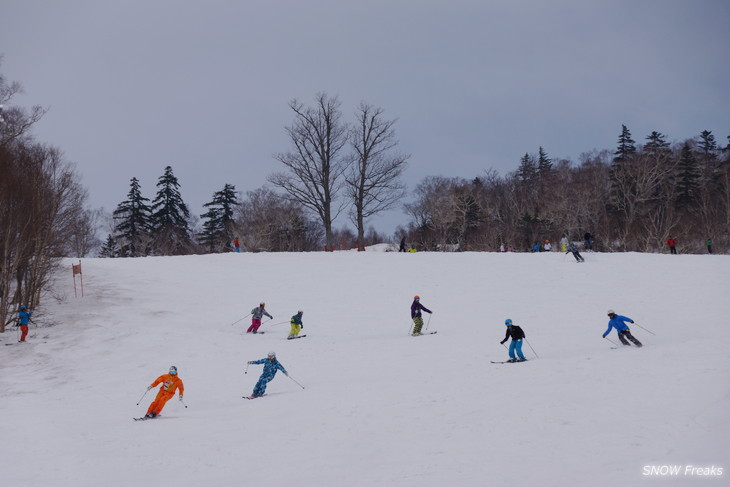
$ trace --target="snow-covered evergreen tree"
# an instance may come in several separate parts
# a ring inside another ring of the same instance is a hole
[[[149,250],[149,241],[151,226],[151,209],[146,203],[150,200],[142,196],[139,181],[133,177],[130,183],[130,190],[126,200],[120,203],[112,215],[116,222],[117,240],[121,242],[121,249],[120,256],[133,257],[147,255]]]
[[[234,207],[238,204],[237,193],[234,185],[226,184],[222,190],[214,193],[212,201],[203,205],[209,210],[200,216],[206,220],[203,224],[203,230],[199,235],[199,241],[211,252],[231,251],[231,242],[233,238],[233,215]]]
[[[151,207],[151,222],[153,230],[153,248],[155,253],[163,255],[179,255],[187,253],[192,248],[192,243],[188,221],[190,214],[187,206],[183,201],[179,188],[180,186],[178,180],[174,175],[171,166],[167,166],[164,173],[159,179],[157,185],[158,191]]]

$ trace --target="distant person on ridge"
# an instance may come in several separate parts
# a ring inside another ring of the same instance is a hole
[[[261,325],[261,320],[264,315],[268,316],[270,319],[274,319],[272,315],[265,311],[265,303],[261,302],[259,306],[255,308],[251,311],[252,319],[252,325],[248,328],[247,333],[258,333],[258,330]]]
[[[264,395],[268,383],[273,379],[276,374],[277,370],[281,370],[288,377],[288,372],[276,358],[276,355],[274,351],[268,353],[267,358],[254,361],[249,361],[248,364],[264,364],[263,372],[255,386],[252,394],[249,398],[256,398]]]
[[[615,314],[615,310],[609,309],[607,313],[609,318],[608,329],[604,332],[603,337],[604,339],[609,334],[612,328],[616,329],[619,339],[623,345],[630,346],[629,340],[638,347],[643,347],[642,343],[632,336],[629,327],[625,324],[628,322],[634,324],[633,320],[627,317]]]
[[[590,233],[586,231],[584,235],[584,246],[586,251],[589,250],[593,250],[592,243],[593,245],[593,240],[592,242],[593,237]]]
[[[414,325],[412,336],[418,336],[422,334],[421,331],[423,325],[423,321],[421,311],[422,310],[432,315],[432,312],[421,304],[419,296],[415,296],[413,302],[411,306],[411,315]]]
[[[405,237],[406,236],[402,237],[401,242],[400,240],[399,252],[407,252],[406,245]]]
[[[507,327],[505,338],[499,344],[504,344],[510,337],[512,340],[509,347],[509,354],[510,358],[507,362],[521,362],[527,360],[522,353],[522,340],[527,337],[521,327],[514,325],[511,319],[506,319],[505,324]]]
[[[29,328],[28,327],[32,312],[26,312],[26,305],[21,305],[18,315],[18,326],[20,326],[21,332],[21,336],[18,342],[26,342],[26,336],[27,338]]]
[[[677,254],[676,246],[677,244],[677,240],[672,236],[670,236],[666,242],[670,249],[670,253],[673,254]]]
[[[177,367],[171,366],[168,374],[164,374],[158,377],[147,389],[150,390],[159,384],[163,384],[156,397],[150,405],[144,418],[154,418],[160,414],[166,403],[170,399],[174,396],[176,389],[179,390],[179,398],[182,402],[184,390],[183,381],[177,376]]]
[[[299,333],[303,327],[302,319],[303,311],[299,310],[291,319],[290,323],[291,327],[290,333],[288,337],[290,339],[295,337],[299,335]]]

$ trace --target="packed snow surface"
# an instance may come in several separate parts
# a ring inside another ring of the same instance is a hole
[[[373,249],[363,252],[249,254],[82,260],[85,297],[74,298],[70,259],[54,284],[54,292],[35,313],[29,343],[17,344],[16,328],[8,327],[0,347],[0,486],[154,486],[536,486],[727,485],[730,445],[730,256],[586,253],[583,265],[563,253],[394,253]],[[138,422],[157,391],[151,391],[137,404],[149,384],[175,364],[185,385],[185,406],[173,397],[157,420]],[[635,320],[632,331],[645,348],[616,347],[603,338],[609,307]],[[272,349],[299,385],[279,372],[269,385],[266,398],[246,400],[263,368],[246,362],[262,358]],[[508,317],[527,332],[526,363],[491,364],[509,358],[502,344]],[[644,467],[666,465],[723,468],[722,476],[648,476]],[[415,294],[434,315],[423,315],[432,336],[410,337],[410,305]],[[274,318],[262,325],[263,335],[246,334],[249,312],[263,300]],[[303,339],[288,341],[289,319],[303,309]]]

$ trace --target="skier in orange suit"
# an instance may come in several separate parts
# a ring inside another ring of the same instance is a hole
[[[182,402],[184,390],[183,381],[177,376],[177,367],[171,366],[168,374],[164,374],[157,378],[148,388],[148,391],[162,382],[162,386],[153,402],[151,403],[145,416],[147,418],[153,418],[160,414],[167,401],[174,396],[176,389],[179,390],[179,398]]]

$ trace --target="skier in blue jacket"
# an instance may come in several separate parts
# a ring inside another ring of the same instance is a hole
[[[634,324],[632,319],[621,315],[617,315],[614,310],[610,309],[608,311],[608,315],[610,319],[608,325],[608,329],[604,332],[603,337],[604,339],[610,333],[612,328],[616,329],[619,339],[623,345],[630,346],[629,340],[638,347],[643,347],[642,343],[632,336],[629,328],[626,324],[626,322]]]
[[[18,325],[21,329],[21,336],[18,342],[25,342],[28,334],[28,326],[32,316],[33,312],[28,312],[25,305],[21,305],[20,310],[18,314]]]
[[[251,397],[255,398],[264,395],[268,383],[273,379],[277,372],[277,370],[281,370],[288,377],[288,373],[286,370],[276,358],[276,355],[274,351],[268,353],[267,358],[254,361],[249,361],[248,364],[264,364],[263,372],[255,386]]]

